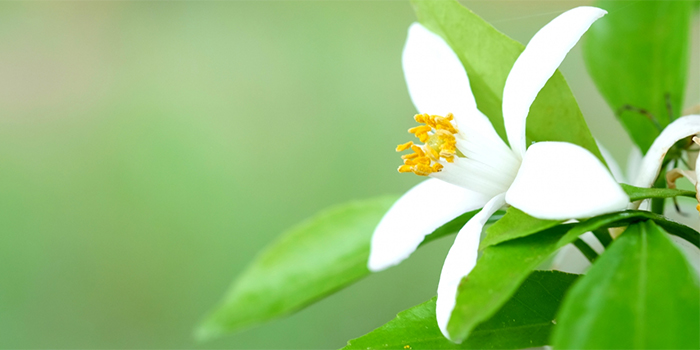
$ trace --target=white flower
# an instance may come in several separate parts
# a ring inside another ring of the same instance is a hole
[[[663,161],[669,149],[677,142],[681,140],[700,133],[700,115],[688,115],[679,118],[667,126],[655,140],[647,152],[642,159],[632,185],[639,187],[652,187],[663,165]],[[690,170],[680,170],[669,173],[671,178],[677,175],[686,176],[691,183],[696,186],[696,191],[698,191],[698,200],[700,203],[700,191],[698,181],[698,168],[700,165],[696,160],[695,164],[689,164],[695,166],[694,171]],[[632,204],[632,208],[636,209],[641,206],[643,201],[638,201]],[[698,204],[698,209],[700,212],[700,204]]]
[[[410,95],[420,114],[416,116],[416,121],[427,124],[411,130],[425,145],[408,144],[398,146],[397,150],[413,149],[414,153],[404,156],[405,164],[398,170],[432,177],[409,190],[385,215],[374,232],[368,266],[371,271],[379,271],[397,264],[409,256],[429,233],[462,213],[484,207],[459,232],[445,260],[438,287],[437,314],[438,325],[445,336],[449,338],[446,327],[454,307],[458,284],[476,264],[479,236],[487,219],[507,202],[537,218],[557,219],[583,218],[626,208],[629,199],[604,166],[592,153],[576,145],[562,142],[539,142],[526,149],[525,126],[529,109],[541,89],[553,74],[568,52],[593,22],[604,15],[606,11],[592,7],[580,7],[562,14],[544,27],[534,36],[515,63],[506,81],[503,96],[503,116],[510,148],[501,140],[487,118],[477,108],[466,73],[457,56],[443,40],[419,24],[411,25],[403,56],[403,67]]]

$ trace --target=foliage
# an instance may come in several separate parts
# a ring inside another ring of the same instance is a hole
[[[422,0],[413,0],[412,4],[421,23],[444,38],[461,60],[470,78],[470,81],[479,109],[487,115],[501,136],[505,135],[501,108],[503,91],[507,76],[515,61],[525,47],[521,44],[498,31],[492,26],[455,0],[438,1]],[[561,73],[557,71],[541,91],[530,110],[527,133],[531,141],[566,141],[580,145],[602,158],[575,99]],[[556,110],[556,122],[552,123],[551,114]]]
[[[446,327],[452,341],[444,337],[435,314],[439,304],[435,298],[406,310],[383,326],[348,343],[346,349],[422,349],[524,348],[551,344],[555,348],[700,348],[697,331],[700,326],[700,285],[697,272],[669,238],[672,234],[689,243],[692,249],[700,248],[700,232],[652,211],[631,209],[573,218],[579,221],[538,219],[513,206],[490,217],[481,240],[475,265],[459,283],[454,305]],[[397,197],[383,197],[335,207],[290,230],[258,257],[236,281],[226,298],[203,324],[200,335],[206,338],[239,329],[291,313],[369,274],[367,266],[371,236],[376,225]],[[592,27],[584,45],[586,64],[600,90],[638,146],[645,152],[667,124],[679,117],[685,89],[691,2],[638,1],[628,2],[599,1],[598,5],[610,13]],[[412,0],[419,22],[446,41],[467,71],[478,107],[490,120],[501,137],[505,139],[502,110],[503,90],[509,71],[524,48],[454,0],[436,1]],[[531,141],[565,141],[585,148],[602,160],[598,147],[562,74],[557,71],[540,91],[528,114],[527,135]],[[537,271],[572,242],[593,262],[590,270],[581,277],[560,272]],[[659,188],[644,188],[621,184],[634,209],[640,200],[697,196],[693,191]],[[420,245],[457,232],[467,223],[485,215],[486,209],[466,212],[427,235]],[[598,256],[581,236],[592,231],[606,249]],[[686,156],[690,164],[689,146],[675,146],[673,160]]]
[[[671,121],[679,117],[682,109],[688,69],[689,39],[692,1],[623,1],[601,0],[594,4],[610,13],[592,26],[583,45],[585,61],[591,76],[608,103],[639,148],[645,152],[664,127]]]
[[[655,348],[696,349],[700,347],[698,332],[700,328],[700,285],[697,274],[678,250],[667,237],[666,233],[651,220],[632,225],[595,263],[588,273],[575,284],[567,295],[557,318],[558,322],[552,342],[555,348],[568,349],[630,349]]]
[[[523,283],[510,299],[489,319],[477,327],[466,340],[456,347],[460,349],[518,349],[546,345],[550,333],[553,328],[555,315],[565,292],[576,279],[578,275],[564,273],[556,271],[534,271]],[[412,349],[455,349],[455,344],[444,338],[438,329],[435,317],[435,298],[432,299],[400,313],[394,320],[362,337],[349,341],[344,350],[358,349],[395,349],[408,347]]]

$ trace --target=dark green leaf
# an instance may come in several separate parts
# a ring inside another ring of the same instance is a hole
[[[443,337],[437,325],[435,313],[435,298],[398,314],[396,318],[383,326],[359,338],[349,341],[344,350],[359,349],[515,349],[546,345],[557,309],[566,291],[578,276],[556,271],[535,271],[527,278],[509,301],[491,318],[477,327],[465,341],[460,344],[455,344]]]
[[[515,61],[525,47],[521,44],[498,31],[478,16],[454,0],[433,1],[427,0],[412,0],[413,6],[420,22],[432,31],[443,37],[459,57],[469,76],[471,87],[480,110],[488,116],[501,137],[505,139],[505,135],[502,113],[502,94],[506,78]],[[565,141],[577,144],[589,150],[602,160],[599,150],[587,126],[576,101],[562,74],[558,70],[540,92],[530,110],[527,125],[528,138],[533,141]]]
[[[579,238],[577,238],[572,244],[591,262],[592,262],[598,257],[598,253],[586,243],[586,242]]]
[[[688,73],[689,39],[692,1],[623,1],[605,0],[596,2],[595,5],[609,11],[608,15],[594,23],[585,38],[583,48],[587,67],[597,86],[613,110],[617,111],[628,105],[636,109],[644,109],[653,115],[661,127],[665,127],[669,121],[678,117],[683,106],[684,92]],[[635,142],[645,153],[660,131],[651,119],[638,111],[629,110],[621,113],[619,118]],[[672,116],[668,113],[667,102],[671,104]]]
[[[696,273],[659,226],[650,221],[631,225],[595,263],[587,273],[574,285],[562,304],[552,342],[555,348],[570,349],[700,349],[700,285]]]
[[[632,210],[626,210],[602,215],[582,221],[579,226],[587,231],[594,231],[611,227],[622,227],[635,222],[646,220],[653,220],[673,234],[677,235],[687,240],[700,248],[700,234],[691,228],[668,219],[664,216],[646,211]],[[507,211],[505,216],[487,229],[485,238],[480,242],[480,249],[509,240],[533,234],[557,225],[562,221],[536,219],[511,206]],[[694,192],[664,189],[643,189],[631,186],[623,185],[626,191],[642,198],[652,198],[644,196],[664,196],[674,193],[681,193],[685,195],[689,192],[694,198]],[[603,244],[610,243],[606,240]]]
[[[254,261],[236,281],[223,301],[203,323],[197,334],[202,338],[208,338],[243,328],[290,313],[369,274],[367,266],[370,239],[375,227],[384,214],[396,200],[395,195],[340,205],[324,211],[293,228],[284,234],[263,252]]]
[[[690,197],[694,198],[697,192],[677,189],[659,188],[645,188],[637,187],[625,184],[620,184],[623,189],[627,194],[632,202],[644,199],[651,198],[670,198],[679,196]]]
[[[604,247],[608,247],[612,241],[613,240],[611,235],[610,234],[609,230],[603,228],[599,228],[592,231],[598,240]]]
[[[661,215],[646,211],[634,210],[625,211],[607,214],[592,218],[582,222],[577,225],[573,234],[581,234],[576,231],[594,231],[602,228],[617,227],[621,227],[641,221],[652,220],[669,232],[682,238],[700,248],[700,233],[692,228],[670,220]]]
[[[485,238],[480,243],[480,250],[492,245],[500,243],[504,241],[525,236],[542,231],[548,228],[558,225],[562,221],[554,220],[543,220],[535,218],[514,207],[507,208],[505,216],[487,229]]]

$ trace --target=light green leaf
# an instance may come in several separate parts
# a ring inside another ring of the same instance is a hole
[[[680,196],[695,198],[697,192],[691,191],[677,189],[659,188],[645,188],[637,187],[625,184],[620,184],[623,189],[627,194],[630,198],[631,202],[649,198],[670,198]]]
[[[556,312],[565,292],[578,276],[556,271],[534,271],[523,283],[510,300],[491,318],[477,327],[465,341],[460,344],[455,344],[444,338],[437,325],[435,313],[435,298],[398,314],[396,318],[383,326],[359,338],[350,341],[343,350],[362,349],[509,349],[519,349],[547,345]]]
[[[290,313],[369,274],[367,267],[370,239],[375,227],[385,213],[396,200],[395,195],[340,205],[326,210],[291,229],[259,255],[255,260],[236,281],[220,305],[206,319],[198,331],[198,337],[205,339],[253,325]]]
[[[504,241],[521,237],[536,233],[557,225],[563,221],[555,220],[543,220],[535,218],[514,207],[509,207],[506,212],[505,216],[487,229],[485,238],[480,243],[480,250],[492,245],[500,243]]]
[[[367,263],[371,236],[381,218],[396,200],[397,196],[389,196],[344,204],[329,208],[286,232],[276,241],[266,248],[235,282],[224,299],[205,320],[196,333],[200,339],[207,339],[255,325],[296,311],[368,275]],[[474,210],[458,217],[439,228],[425,238],[421,245],[456,232],[480,210]],[[504,215],[499,211],[488,220],[490,224]]]
[[[606,0],[596,2],[595,6],[608,10],[609,14],[594,23],[584,39],[583,48],[586,65],[597,86],[613,110],[618,111],[626,105],[652,113],[662,128],[679,116],[682,108],[688,68],[690,22],[693,3],[689,1],[622,1]],[[620,120],[634,141],[645,154],[660,131],[648,117],[636,111],[626,111],[619,115]],[[673,115],[669,116],[667,101],[671,106]]]
[[[700,283],[696,274],[683,255],[666,236],[663,230],[651,221],[631,225],[597,260],[585,276],[575,283],[562,304],[552,341],[555,348],[567,349],[700,349]]]
[[[478,16],[454,0],[433,1],[429,0],[411,0],[420,23],[445,39],[460,59],[468,74],[473,92],[479,109],[488,116],[501,137],[505,140],[505,133],[502,115],[502,95],[506,79],[515,61],[524,48],[523,45],[501,33]],[[599,159],[603,159],[591,134],[575,99],[562,74],[558,70],[540,92],[530,110],[527,125],[528,138],[533,141],[565,141],[580,145],[595,154]]]

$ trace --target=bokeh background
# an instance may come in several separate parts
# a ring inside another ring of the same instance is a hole
[[[408,139],[414,111],[403,82],[400,57],[408,25],[416,19],[407,1],[374,1],[72,2],[0,2],[0,347],[12,348],[337,348],[391,319],[396,312],[434,296],[440,266],[451,239],[432,243],[403,265],[372,276],[295,315],[208,343],[196,343],[192,336],[195,325],[220,298],[232,280],[260,250],[286,228],[332,204],[389,193],[401,193],[421,179],[394,171],[400,160],[392,148]],[[632,144],[586,75],[578,46],[561,66],[595,135],[623,165]],[[524,43],[544,24],[566,9],[588,2],[574,1],[480,1],[464,3],[504,32]],[[699,28],[695,20],[687,106],[700,103]]]

